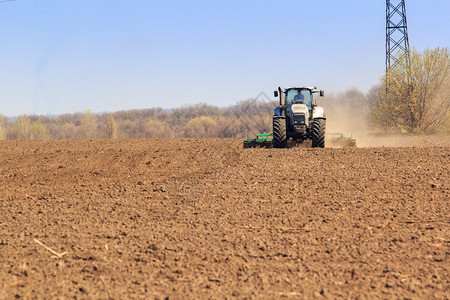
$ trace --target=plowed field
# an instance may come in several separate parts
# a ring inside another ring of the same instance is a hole
[[[33,141],[0,141],[0,298],[160,298],[180,299],[187,298],[259,298],[267,299],[290,298],[363,298],[448,299],[450,294],[450,200],[450,146],[426,142],[419,147],[326,149],[293,148],[289,149],[242,149],[242,140],[196,139]]]

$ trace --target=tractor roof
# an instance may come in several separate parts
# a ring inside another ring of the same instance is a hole
[[[284,88],[284,90],[299,89],[303,89],[314,90],[318,88],[316,87],[310,87],[312,86],[308,87],[304,86],[305,87],[288,87]]]

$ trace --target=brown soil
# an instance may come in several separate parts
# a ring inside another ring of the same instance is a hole
[[[40,141],[0,141],[0,298],[188,298],[351,298],[374,299],[379,298],[448,299],[450,291],[449,147],[318,149],[299,148],[287,149],[242,149],[242,140],[195,139]],[[40,243],[50,247],[57,256]]]

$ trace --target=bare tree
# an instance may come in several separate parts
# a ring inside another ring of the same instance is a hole
[[[449,85],[450,87],[449,70],[450,59],[448,48],[443,48],[438,47],[434,50],[428,49],[421,53],[414,49],[411,53],[410,66],[404,60],[395,68],[391,70],[382,78],[385,93],[381,92],[377,102],[372,106],[371,115],[371,119],[374,126],[378,128],[391,129],[397,129],[409,133],[433,133],[442,125],[449,113],[450,106]]]
[[[32,123],[31,131],[32,135],[31,138],[34,139],[46,139],[47,137],[47,131],[45,126],[39,121],[37,122]]]
[[[112,114],[107,117],[106,126],[106,137],[110,139],[114,139],[117,138],[117,124]]]
[[[30,119],[26,116],[21,116],[17,118],[16,118],[14,122],[13,129],[15,136],[16,139],[30,139],[32,138],[32,134],[31,129],[32,125]]]
[[[97,124],[96,116],[93,114],[91,110],[85,110],[82,115],[80,120],[82,132],[82,138],[96,138]]]
[[[6,138],[6,120],[0,113],[0,140],[5,140]]]
[[[185,137],[211,137],[215,136],[215,131],[213,130],[217,127],[217,123],[212,117],[206,116],[200,116],[193,119],[192,119],[186,124],[185,129]]]

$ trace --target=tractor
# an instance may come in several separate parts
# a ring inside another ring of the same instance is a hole
[[[286,148],[289,142],[302,143],[306,140],[311,140],[311,144],[313,148],[323,148],[325,145],[325,132],[326,120],[323,107],[317,105],[313,95],[318,94],[322,97],[324,94],[324,90],[317,90],[317,87],[291,87],[283,89],[279,87],[277,91],[274,91],[274,96],[279,98],[279,106],[275,108],[273,119],[273,148]]]

